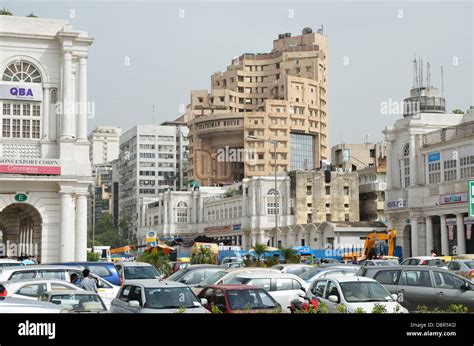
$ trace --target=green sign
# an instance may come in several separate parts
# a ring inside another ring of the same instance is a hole
[[[22,193],[20,193],[15,195],[15,200],[19,202],[23,202],[27,200],[27,195]]]
[[[469,205],[469,215],[470,217],[474,217],[474,180],[470,180],[468,186]]]

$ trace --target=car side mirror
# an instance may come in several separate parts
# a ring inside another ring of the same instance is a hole
[[[200,299],[201,305],[207,305],[208,304],[208,300],[206,298],[202,298]]]
[[[128,306],[134,308],[140,308],[140,305],[139,301],[136,300],[132,300],[128,302]]]
[[[461,289],[462,291],[466,291],[470,290],[470,285],[466,280],[462,286],[461,285]]]
[[[329,301],[332,302],[337,303],[339,302],[339,298],[335,295],[330,295],[328,298]]]
[[[393,300],[398,302],[398,295],[396,294],[391,294],[391,296],[393,299]]]

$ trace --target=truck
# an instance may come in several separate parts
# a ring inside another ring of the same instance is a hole
[[[342,256],[342,260],[352,260],[355,258],[359,261],[370,259],[377,255],[387,256],[392,257],[395,255],[396,241],[396,229],[392,229],[389,231],[375,232],[369,233],[366,239],[362,253],[346,253]]]

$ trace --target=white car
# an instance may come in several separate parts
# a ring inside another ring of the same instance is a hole
[[[298,263],[296,264],[278,264],[271,267],[272,269],[276,269],[283,273],[287,273],[292,274],[299,276],[304,273],[316,267],[306,264]]]
[[[419,256],[415,257],[411,257],[404,260],[399,264],[404,265],[418,265],[437,266],[444,264],[444,260],[438,257],[430,256]]]
[[[398,303],[396,294],[391,295],[387,289],[377,281],[371,278],[355,276],[334,276],[336,277],[322,278],[316,280],[311,288],[311,293],[321,302],[327,305],[329,312],[333,313],[337,312],[337,306],[341,304],[345,307],[346,312],[351,313],[357,312],[356,310],[362,310],[367,313],[371,313],[376,305],[382,305],[385,309],[387,313],[408,313],[408,310],[403,307]]]
[[[14,259],[3,258],[1,259],[0,260],[0,267],[20,266],[24,265],[23,264],[23,263],[19,261]]]
[[[302,290],[306,294],[307,283],[299,277],[295,275],[278,272],[261,272],[257,273],[246,273],[237,275],[227,282],[230,284],[243,284],[256,286],[264,289],[281,305],[283,312],[290,312],[291,301],[296,297],[302,294]]]
[[[62,313],[67,311],[56,305],[51,303],[36,301],[38,300],[33,301],[24,299],[5,297],[0,298],[0,313],[20,313],[24,314],[39,313]]]
[[[156,279],[160,279],[162,277],[155,267],[149,263],[143,262],[123,261],[115,264],[118,273],[122,281],[122,285],[128,280]]]
[[[18,298],[30,300],[38,300],[38,297],[43,293],[47,291],[56,290],[83,290],[75,285],[61,280],[41,279],[30,279],[32,280],[18,281],[8,281],[0,283],[0,296],[7,297]]]

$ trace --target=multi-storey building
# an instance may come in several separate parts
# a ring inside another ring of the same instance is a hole
[[[2,240],[6,245],[6,254],[11,256],[34,255],[43,263],[87,260],[87,199],[89,186],[92,182],[87,135],[87,120],[91,107],[87,99],[87,66],[88,50],[93,40],[86,32],[74,30],[66,21],[41,18],[1,16],[0,35],[0,72],[2,76],[0,83],[0,230]]]
[[[298,169],[312,169],[320,167],[320,161],[328,159],[327,60],[327,40],[320,30],[316,33],[309,28],[305,28],[301,35],[281,34],[273,43],[272,52],[254,54],[246,53],[232,60],[226,71],[213,74],[211,78],[211,91],[199,90],[191,92],[191,101],[187,108],[185,120],[190,130],[189,137],[189,177],[203,185],[232,183],[245,177],[264,176],[271,175],[275,168],[280,172]]]
[[[89,134],[88,139],[91,144],[90,153],[90,160],[93,165],[101,165],[109,163],[119,157],[119,140],[122,133],[122,129],[115,127],[98,126]]]
[[[417,84],[411,91],[411,96],[405,100],[406,105],[404,117],[396,121],[394,126],[386,128],[384,132],[387,145],[387,184],[385,212],[389,226],[397,229],[399,242],[403,246],[404,256],[427,255],[433,249],[445,255],[470,253],[474,252],[474,241],[471,235],[471,226],[474,220],[468,217],[467,194],[468,180],[474,178],[474,117],[472,113],[463,114],[446,114],[444,98],[438,94],[438,90],[427,83],[427,86]]]
[[[90,234],[92,230],[102,218],[104,214],[109,214],[113,215],[112,192],[113,187],[112,178],[112,165],[108,164],[106,165],[93,165],[92,170],[92,174],[94,177],[94,183],[91,187],[90,196],[88,200],[88,228]]]

